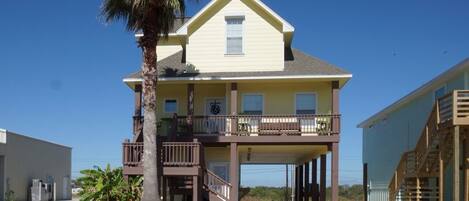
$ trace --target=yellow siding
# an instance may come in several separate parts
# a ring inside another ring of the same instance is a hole
[[[295,94],[305,92],[312,92],[316,93],[318,114],[329,114],[331,111],[331,86],[329,82],[303,82],[287,83],[283,82],[277,83],[273,82],[263,83],[255,82],[257,83],[238,83],[238,113],[242,113],[242,100],[243,94],[255,93],[264,95],[264,114],[295,114]],[[230,90],[231,83],[218,83],[216,84],[195,84],[194,92],[195,96],[194,100],[195,104],[195,115],[205,115],[205,104],[206,98],[225,97],[227,115],[230,114],[230,101],[231,97]],[[178,107],[178,115],[187,115],[187,84],[165,84],[163,85],[158,85],[158,118],[170,118],[173,114],[164,113],[164,100],[169,99],[177,99]]]
[[[312,92],[316,93],[318,114],[327,114],[331,112],[331,85],[327,82],[308,82],[304,83],[258,83],[254,84],[246,83],[242,83],[238,84],[238,113],[242,113],[242,100],[243,94],[247,94],[251,93],[262,94],[264,98],[264,114],[268,115],[279,114],[295,114],[295,97],[296,93],[308,92]]]
[[[174,115],[173,114],[164,112],[164,103],[166,99],[176,99],[177,101],[178,115],[186,115],[187,113],[187,85],[181,84],[177,85],[158,85],[157,92],[158,95],[157,100],[157,109],[158,107],[157,117],[158,119],[165,118],[170,118]]]
[[[238,0],[226,1],[220,1],[204,14],[188,28],[187,61],[193,64],[202,72],[219,72],[248,71],[270,71],[283,70],[284,66],[284,46],[282,28],[282,24],[272,19],[268,14],[253,6],[253,9],[247,6],[251,0]],[[243,31],[244,55],[232,56],[225,55],[226,45],[226,25],[225,16],[232,16],[235,15],[241,15],[245,16]]]
[[[170,38],[160,40],[158,43],[157,48],[157,61],[159,61],[180,51],[183,49],[181,45],[180,39],[176,37],[168,37]]]
[[[221,98],[225,97],[225,84],[202,84],[198,85],[195,85],[194,94],[195,96],[194,101],[195,106],[194,111],[195,115],[205,115],[205,106],[206,98]]]

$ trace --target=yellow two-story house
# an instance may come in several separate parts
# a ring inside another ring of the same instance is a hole
[[[352,76],[349,72],[320,60],[292,47],[295,28],[259,0],[212,0],[194,16],[176,21],[169,37],[160,39],[157,48],[159,75],[158,93],[158,137],[162,143],[157,157],[161,158],[161,194],[164,200],[212,200],[235,201],[239,200],[241,164],[296,164],[293,189],[295,200],[326,200],[326,168],[330,170],[332,200],[337,201],[338,197],[340,123],[339,98],[340,90]],[[124,175],[142,175],[142,155],[143,151],[142,128],[142,77],[140,71],[127,76],[124,81],[135,93],[134,136],[132,140],[126,140],[123,145]]]

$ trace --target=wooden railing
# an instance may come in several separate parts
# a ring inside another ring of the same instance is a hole
[[[181,136],[189,134],[200,135],[215,135],[236,136],[287,135],[307,136],[328,135],[338,135],[340,132],[340,115],[218,115],[214,116],[194,116],[190,117],[182,116],[175,116],[171,124],[172,129],[167,130]]]
[[[142,165],[143,157],[143,143],[134,143],[127,142],[123,143],[123,165],[126,166],[133,167],[140,166]]]
[[[207,169],[206,169],[204,173],[204,187],[206,188],[210,191],[221,197],[224,200],[228,201],[230,197],[231,185],[226,181],[218,176],[214,173]]]
[[[163,142],[160,148],[161,158],[163,166],[196,166],[201,164],[200,158],[201,148],[201,144],[197,142]],[[123,165],[129,167],[142,166],[143,158],[143,143],[133,143],[127,142],[123,144]]]
[[[162,147],[163,163],[164,166],[196,166],[200,165],[200,143],[196,142],[164,142]]]
[[[417,166],[416,157],[414,151],[410,151],[403,154],[402,154],[401,158],[389,185],[389,189],[390,197],[395,197],[399,190],[405,179],[411,177],[415,177],[417,174]]]
[[[440,98],[438,101],[439,114],[441,119],[440,118],[441,123],[452,120],[454,125],[469,125],[469,90],[456,90]]]

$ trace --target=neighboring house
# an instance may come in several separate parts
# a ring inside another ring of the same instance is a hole
[[[363,146],[364,184],[368,199],[373,201],[406,199],[419,200],[457,200],[468,199],[468,189],[469,167],[467,163],[469,146],[467,138],[467,127],[469,120],[469,59],[467,59],[415,90],[358,125],[363,129]]]
[[[176,21],[174,29],[167,38],[161,39],[157,47],[159,74],[158,95],[158,135],[162,142],[160,151],[163,169],[161,184],[163,197],[170,200],[174,198],[200,200],[204,197],[210,200],[238,201],[239,196],[241,164],[296,164],[295,200],[326,200],[326,167],[330,171],[333,201],[337,201],[339,178],[338,172],[340,128],[339,95],[340,90],[352,76],[349,72],[324,62],[292,47],[294,27],[258,0],[213,0],[193,17]],[[123,80],[135,93],[134,138],[124,143],[124,172],[126,176],[143,174],[142,161],[143,146],[142,139],[142,81],[141,72],[135,72]],[[331,154],[331,161],[326,161],[327,153]]]
[[[67,200],[71,199],[71,148],[18,134],[8,131],[0,129],[0,200],[4,200],[5,193],[13,190],[16,201],[22,201],[31,200],[29,190],[32,184],[32,179],[39,179],[46,183],[55,184],[56,200]]]

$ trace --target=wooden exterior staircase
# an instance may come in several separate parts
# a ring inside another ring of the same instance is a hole
[[[453,158],[459,158],[459,151],[455,152],[454,150],[459,150],[459,140],[466,139],[466,126],[469,125],[469,90],[456,90],[438,99],[435,103],[418,141],[414,149],[408,152],[403,153],[389,185],[389,200],[443,200],[444,187],[443,183],[444,171],[449,162],[455,162]],[[460,163],[456,161],[456,165]]]
[[[182,195],[184,200],[192,200],[192,195],[200,198],[196,200],[219,201],[230,201],[231,184],[206,168],[203,155],[203,145],[198,142],[162,142],[158,153],[162,170],[162,176],[160,177],[162,184],[161,194],[164,200],[173,200],[175,195]],[[125,176],[130,176],[143,175],[143,143],[139,142],[125,142],[123,145],[123,172]]]

